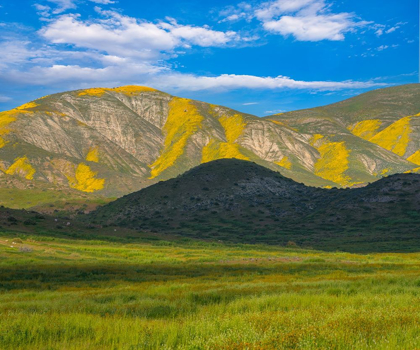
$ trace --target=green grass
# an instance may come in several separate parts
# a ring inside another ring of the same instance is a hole
[[[420,253],[359,255],[262,246],[234,245],[188,241],[136,243],[65,239],[56,237],[19,235],[3,232],[0,237],[0,349],[237,349],[420,349],[420,303]]]
[[[62,190],[32,189],[0,188],[0,205],[8,208],[19,209],[30,209],[34,208],[40,211],[45,211],[64,210],[70,208],[81,208],[85,206],[96,206],[106,204],[110,200],[97,197],[98,198],[93,197],[87,200],[87,195],[83,193],[77,193],[76,191]]]

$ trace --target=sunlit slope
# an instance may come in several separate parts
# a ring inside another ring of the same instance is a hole
[[[160,180],[174,177],[201,163],[221,158],[236,158],[253,161],[276,170],[285,171],[288,175],[310,184],[322,186],[334,185],[316,176],[298,163],[294,171],[290,172],[286,154],[291,146],[302,148],[305,153],[313,153],[311,146],[304,141],[299,140],[293,141],[296,137],[288,128],[222,107],[172,96],[149,88],[135,86],[112,89],[98,88],[61,93],[42,98],[20,107],[0,114],[0,168],[3,177],[11,176],[29,180],[43,181],[59,188],[70,188],[83,192],[111,196],[119,196],[142,188]]]
[[[96,88],[66,92],[47,96],[0,114],[0,175],[5,179],[21,179],[37,188],[40,182],[50,185],[52,189],[70,189],[90,195],[110,197],[119,196],[141,189],[161,180],[173,178],[200,164],[223,158],[234,158],[251,161],[276,171],[299,182],[318,187],[357,186],[374,181],[387,174],[410,171],[420,167],[420,155],[417,135],[419,122],[416,98],[418,87],[414,86],[396,88],[395,98],[391,89],[374,92],[372,97],[360,96],[361,102],[351,104],[354,99],[326,107],[264,118],[260,118],[223,107],[173,96],[148,87],[130,86],[115,88]],[[399,93],[398,89],[411,92],[411,102],[397,102],[409,93]],[[389,115],[384,111],[380,109],[390,109]]]
[[[300,133],[311,137],[311,143],[318,150],[317,160],[314,164],[315,174],[344,186],[360,184],[372,181],[384,175],[415,170],[420,166],[420,84],[412,84],[369,92],[345,101],[323,107],[286,113],[263,118],[281,123],[295,129]]]

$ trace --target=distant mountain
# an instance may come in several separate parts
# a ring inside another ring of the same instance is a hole
[[[41,190],[52,195],[57,191],[68,191],[76,201],[88,194],[90,198],[117,197],[136,191],[159,181],[173,178],[200,164],[222,158],[234,158],[251,161],[310,186],[327,187],[363,186],[386,175],[420,170],[420,85],[408,85],[375,91],[329,106],[260,118],[223,107],[176,97],[147,87],[129,86],[111,89],[97,88],[60,93],[44,97],[10,111],[0,112],[0,188],[27,190],[28,201],[15,201],[14,207],[31,207],[32,192]]]
[[[233,159],[223,159],[203,164],[174,179],[159,183],[105,205],[84,218],[87,222],[106,226],[112,225],[151,232],[182,235],[186,237],[248,243],[287,244],[290,240],[300,245],[324,249],[340,249],[354,251],[399,251],[419,250],[420,244],[420,175],[414,174],[393,175],[362,188],[329,190],[305,186],[254,163]]]

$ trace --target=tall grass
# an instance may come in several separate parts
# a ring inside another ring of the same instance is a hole
[[[0,349],[259,349],[420,349],[420,254],[382,254],[360,255],[258,246],[212,244],[208,243],[157,242],[149,244],[72,240],[42,237],[13,237],[3,233],[0,239]],[[23,251],[22,246],[32,248]]]

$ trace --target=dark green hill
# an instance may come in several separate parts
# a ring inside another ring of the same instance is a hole
[[[187,237],[251,243],[287,244],[290,240],[302,246],[310,246],[321,249],[339,249],[355,251],[399,251],[420,250],[420,175],[408,174],[390,176],[364,188],[354,189],[321,189],[297,183],[275,172],[250,162],[233,159],[215,161],[201,165],[174,179],[159,183],[115,201],[88,215],[86,220],[95,224],[113,225],[150,232],[178,234]]]

